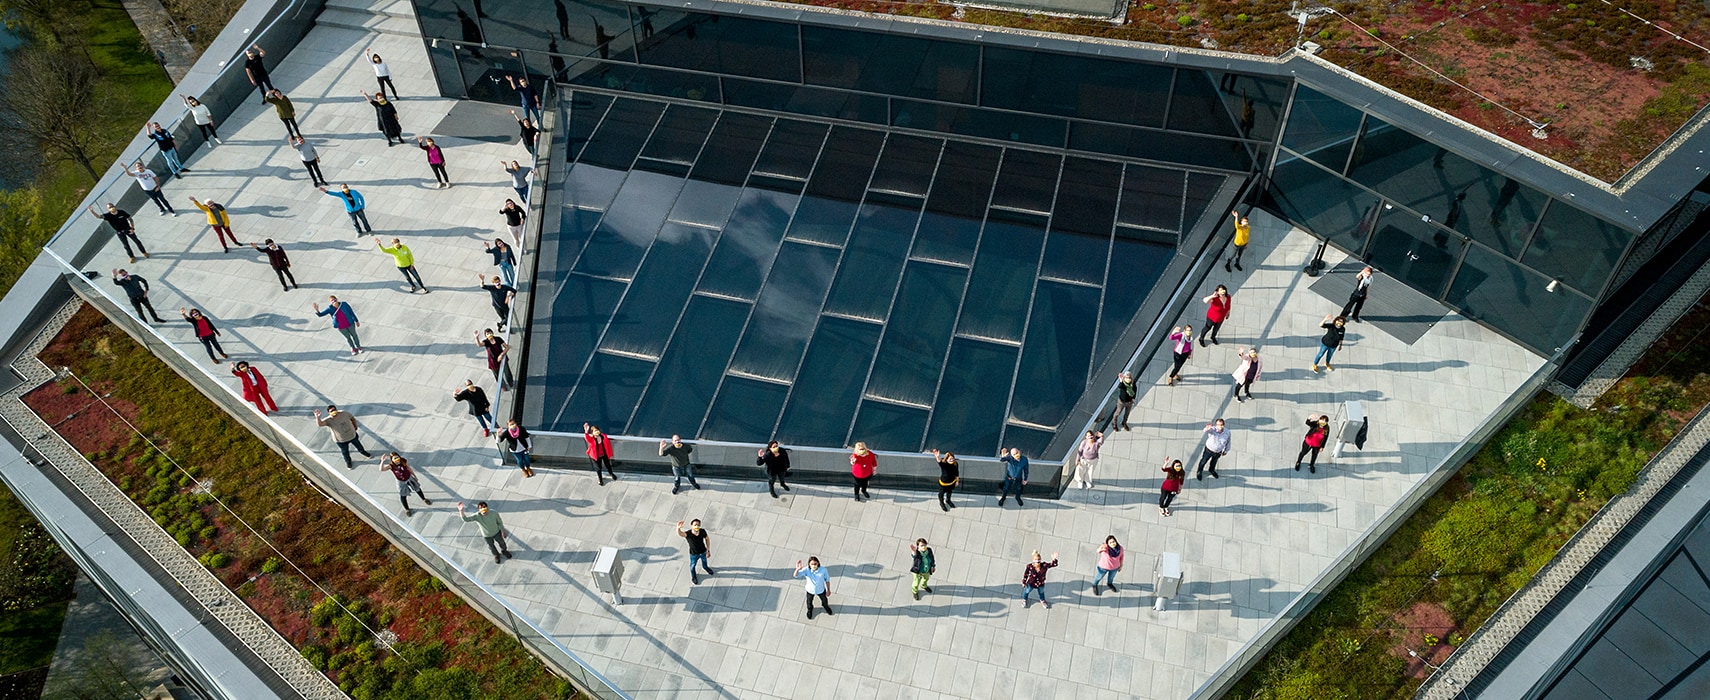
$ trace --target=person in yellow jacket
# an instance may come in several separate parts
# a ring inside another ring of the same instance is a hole
[[[1243,270],[1240,262],[1242,255],[1250,240],[1251,226],[1249,218],[1242,215],[1237,211],[1232,211],[1231,215],[1234,220],[1235,232],[1233,240],[1233,253],[1225,262],[1226,272],[1232,272],[1231,265],[1233,265],[1233,270]]]
[[[381,251],[392,256],[399,271],[410,284],[410,293],[417,292],[418,286],[423,293],[428,293],[429,291],[416,269],[414,263],[413,255],[408,247],[397,238],[392,238],[390,247],[381,243],[379,238],[375,236],[374,241]]]
[[[191,196],[190,201],[205,214],[208,224],[213,228],[224,251],[229,253],[229,248],[226,243],[226,238],[231,238],[231,245],[241,247],[245,244],[238,241],[230,228],[230,221],[229,214],[224,206],[213,200],[202,202]]]

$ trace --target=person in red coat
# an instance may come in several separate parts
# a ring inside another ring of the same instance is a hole
[[[263,415],[279,410],[270,394],[267,381],[259,371],[248,363],[243,361],[238,361],[232,371],[233,375],[239,377],[242,383],[242,395],[245,400],[253,403]]]
[[[1169,510],[1170,505],[1179,494],[1182,489],[1185,479],[1185,470],[1181,461],[1166,456],[1162,470],[1164,477],[1158,502],[1161,516],[1167,517],[1173,514]]]
[[[1212,294],[1201,300],[1209,305],[1206,314],[1207,323],[1201,334],[1199,342],[1203,348],[1208,342],[1219,345],[1217,335],[1223,323],[1229,316],[1232,304],[1232,297],[1225,285],[1218,285]]]
[[[599,484],[603,486],[605,482],[605,476],[601,471],[602,467],[613,481],[617,478],[612,467],[612,460],[613,452],[610,438],[597,427],[584,422],[584,437],[587,445],[586,455],[593,461]]]
[[[1329,431],[1329,417],[1322,414],[1314,414],[1308,418],[1306,422],[1307,432],[1303,439],[1302,446],[1293,468],[1296,471],[1300,470],[1300,462],[1310,454],[1309,472],[1316,473],[1316,461],[1322,448],[1326,445]]]
[[[859,503],[865,495],[870,501],[871,497],[868,487],[871,478],[876,472],[876,455],[870,451],[864,442],[856,442],[850,456],[851,472],[854,479],[854,497]]]

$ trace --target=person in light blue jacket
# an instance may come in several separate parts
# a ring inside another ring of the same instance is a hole
[[[346,211],[355,226],[358,239],[366,232],[372,234],[372,228],[365,216],[365,201],[360,192],[352,189],[346,184],[341,184],[339,191],[330,191],[325,185],[317,188],[325,194],[338,198],[343,202]]]
[[[809,556],[805,568],[800,560],[797,561],[794,577],[804,579],[806,595],[807,619],[812,620],[814,609],[814,597],[818,596],[827,615],[835,615],[827,599],[831,593],[830,578],[829,574],[821,565],[817,557]]]

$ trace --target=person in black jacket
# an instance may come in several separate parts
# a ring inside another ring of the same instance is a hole
[[[498,437],[498,442],[512,453],[525,477],[532,477],[534,474],[531,467],[532,435],[515,420],[508,420],[507,427],[500,429]]]
[[[790,468],[790,459],[787,451],[777,441],[770,441],[767,446],[759,451],[756,464],[765,467],[768,480],[768,488],[773,498],[779,498],[775,487],[781,486],[786,492],[791,489],[785,482],[785,478]]]
[[[272,239],[266,239],[262,246],[251,242],[250,247],[262,252],[267,256],[271,269],[275,272],[284,291],[290,291],[293,287],[300,288],[300,284],[295,279],[290,269],[291,265],[286,252]]]
[[[378,127],[386,138],[390,148],[393,144],[393,139],[396,139],[398,144],[406,143],[401,134],[401,126],[396,107],[382,95],[371,96],[364,91],[359,91],[376,111]]]
[[[490,411],[491,403],[484,391],[471,380],[466,380],[466,384],[454,393],[454,400],[468,403],[468,411],[477,421],[483,432],[483,437],[489,437],[491,433],[491,428],[495,425]]]
[[[1110,417],[1112,431],[1129,430],[1128,423],[1131,412],[1137,397],[1137,384],[1130,372],[1124,371],[1119,374],[1119,380],[1117,386],[1117,405],[1113,410]]]
[[[204,346],[210,359],[216,364],[220,364],[223,358],[230,358],[220,345],[218,338],[221,334],[211,320],[198,310],[181,308],[180,312],[183,319],[193,326],[197,338]]]
[[[148,321],[151,317],[153,322],[164,323],[164,319],[160,318],[148,298],[149,284],[142,276],[130,275],[125,269],[114,269],[112,275],[114,284],[124,289],[140,320]],[[143,316],[146,308],[147,316]]]
[[[1326,331],[1321,340],[1321,346],[1313,362],[1312,368],[1315,373],[1319,371],[1319,360],[1323,360],[1324,368],[1332,371],[1331,361],[1335,353],[1343,342],[1346,331],[1345,326],[1346,318],[1332,314],[1326,316],[1320,326]]]
[[[135,244],[136,248],[145,258],[151,257],[136,234],[132,216],[126,211],[119,208],[113,203],[106,203],[106,213],[97,212],[92,205],[88,205],[88,212],[106,221],[114,230],[131,263],[136,263],[136,258],[131,246]]]
[[[935,449],[930,452],[934,455],[941,472],[938,482],[938,499],[941,510],[947,512],[951,509],[956,507],[952,500],[954,490],[959,481],[959,464],[955,455],[949,452],[943,452]]]

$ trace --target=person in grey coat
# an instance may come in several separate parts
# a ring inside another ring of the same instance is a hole
[[[327,414],[323,417],[318,409],[313,412],[317,425],[328,429],[340,449],[348,469],[354,469],[350,451],[353,446],[364,458],[372,456],[360,442],[359,425],[353,415],[341,411],[334,405],[327,405]]]
[[[672,493],[677,494],[680,490],[682,479],[686,474],[692,487],[697,490],[701,489],[695,477],[690,457],[693,451],[693,447],[683,442],[680,435],[674,435],[668,440],[662,440],[659,445],[659,455],[670,459],[672,472],[675,478]]]

